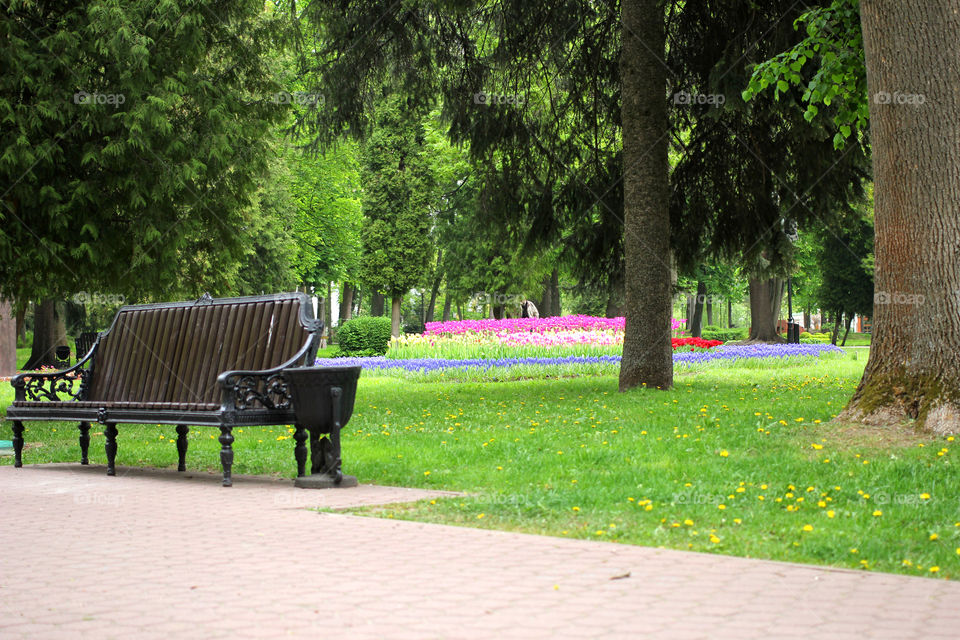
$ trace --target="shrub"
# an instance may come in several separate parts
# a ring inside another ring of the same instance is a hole
[[[745,339],[747,335],[745,328],[732,328],[726,329],[714,326],[705,326],[701,333],[701,337],[705,340],[719,340],[725,342]]]
[[[344,355],[355,356],[377,356],[384,355],[387,351],[391,335],[391,319],[387,317],[377,317],[365,316],[351,319],[340,326],[338,332],[338,345]]]

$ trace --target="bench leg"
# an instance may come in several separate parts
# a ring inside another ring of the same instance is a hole
[[[81,422],[78,427],[80,432],[79,437],[79,442],[81,453],[81,465],[88,465],[89,461],[88,454],[90,439],[89,433],[90,429],[90,422]]]
[[[297,477],[305,477],[305,472],[307,457],[307,447],[305,443],[307,439],[308,435],[306,428],[302,424],[297,424],[294,435],[295,445],[295,457],[297,464]]]
[[[176,432],[178,435],[177,439],[178,463],[178,472],[182,472],[186,471],[185,460],[188,447],[187,435],[189,431],[189,426],[185,425],[177,425]]]
[[[18,468],[22,467],[22,452],[24,444],[23,434],[24,430],[22,422],[18,421],[14,421],[12,424],[14,453],[15,455],[14,466]]]
[[[220,426],[221,434],[218,439],[222,446],[220,454],[221,462],[223,469],[223,486],[226,487],[232,486],[231,472],[233,461],[233,455],[232,444],[234,441],[234,437],[231,432],[233,427],[227,426]]]
[[[116,476],[115,466],[115,462],[117,450],[117,439],[118,431],[114,423],[107,423],[105,427],[104,432],[106,438],[105,447],[105,451],[107,459],[107,476]]]

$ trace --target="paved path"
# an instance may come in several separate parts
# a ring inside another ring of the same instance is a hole
[[[304,509],[404,501],[429,497],[432,492],[368,486],[348,490],[318,491],[292,489],[291,482],[237,477],[233,489],[220,488],[218,475],[123,469],[120,478],[106,478],[98,466],[40,465],[16,469],[0,466],[0,638],[182,639],[187,638],[608,638],[957,638],[960,634],[960,583],[742,559],[720,556],[323,513]]]

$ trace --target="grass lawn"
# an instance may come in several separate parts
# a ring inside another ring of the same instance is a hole
[[[857,350],[800,364],[771,359],[743,367],[710,367],[678,374],[674,391],[639,390],[619,395],[615,376],[503,382],[411,382],[392,377],[362,376],[355,411],[344,439],[345,470],[368,483],[449,489],[467,492],[469,496],[359,511],[383,517],[446,523],[918,575],[960,579],[960,473],[952,462],[955,441],[901,430],[864,429],[828,423],[850,396],[862,372],[868,351]],[[289,428],[235,428],[236,474],[294,474],[293,442]],[[118,464],[173,468],[176,463],[174,427],[120,425]],[[70,423],[28,423],[26,463],[78,460],[77,429]],[[188,467],[219,471],[216,430],[198,428],[191,431]],[[102,432],[92,434],[91,458],[104,462]],[[13,399],[8,385],[0,391],[0,407]],[[11,438],[9,424],[3,423],[0,439]]]

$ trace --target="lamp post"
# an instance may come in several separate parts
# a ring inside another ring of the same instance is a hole
[[[788,311],[787,334],[787,343],[799,343],[799,327],[796,326],[793,319],[792,300],[792,276],[788,276],[787,281]]]

